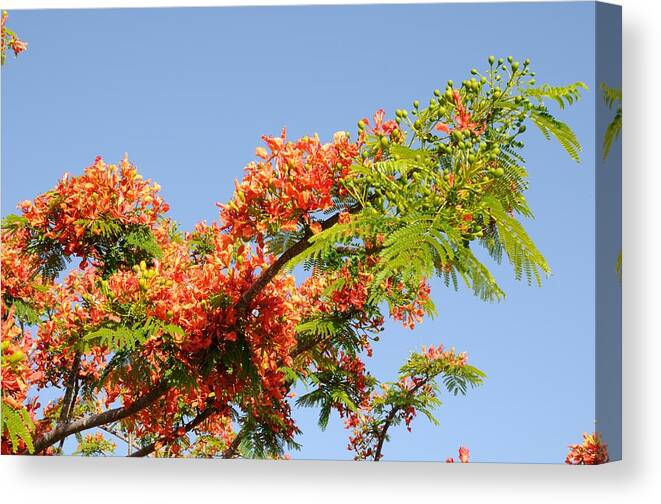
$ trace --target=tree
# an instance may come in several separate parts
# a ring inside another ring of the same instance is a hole
[[[131,456],[279,457],[298,446],[292,407],[317,407],[322,429],[334,411],[352,431],[348,445],[358,459],[381,459],[391,429],[422,413],[433,422],[442,391],[464,395],[486,376],[467,362],[467,355],[435,344],[409,356],[395,381],[382,383],[366,370],[365,362],[382,333],[386,315],[411,328],[436,312],[430,297],[429,279],[436,276],[456,290],[461,283],[485,301],[500,301],[505,295],[488,268],[474,253],[481,246],[496,264],[507,258],[516,278],[539,285],[551,269],[520,221],[533,216],[524,195],[528,184],[522,151],[526,123],[532,123],[548,138],[554,137],[577,162],[581,148],[572,130],[549,112],[544,100],[554,100],[563,107],[579,99],[582,82],[563,87],[537,86],[528,62],[490,58],[488,68],[456,86],[450,81],[423,107],[416,99],[411,110],[397,110],[394,119],[386,119],[383,109],[359,121],[356,135],[338,131],[327,144],[315,136],[289,141],[284,130],[279,137],[266,136],[229,202],[220,206],[219,220],[183,233],[171,219],[157,183],[142,178],[127,157],[115,165],[98,158],[78,176],[65,175],[51,190],[19,205],[20,213],[4,218],[2,240],[2,304],[3,338],[3,400],[20,418],[3,422],[3,452],[58,454],[66,437],[78,435],[80,454],[110,452],[112,444],[84,432],[97,427],[127,442]],[[60,389],[60,398],[40,408],[40,391]],[[292,271],[297,266],[309,274],[298,285]],[[306,393],[295,399],[296,386],[306,388]],[[467,449],[459,457],[468,461]]]

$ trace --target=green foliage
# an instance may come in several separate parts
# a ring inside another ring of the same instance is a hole
[[[239,455],[244,458],[263,459],[276,459],[281,457],[286,449],[300,449],[300,445],[294,440],[293,436],[285,434],[286,430],[282,419],[268,411],[261,410],[259,417],[248,415],[240,420],[240,426],[241,438],[238,451]],[[300,433],[299,429],[295,429],[294,435]]]
[[[149,317],[144,323],[138,322],[129,327],[115,323],[111,326],[102,327],[85,335],[84,341],[91,342],[106,347],[110,350],[117,350],[121,351],[134,349],[145,342],[149,337],[161,334],[166,335],[172,338],[185,336],[182,328],[174,324],[165,323],[155,318]]]
[[[125,239],[128,246],[136,250],[150,258],[160,258],[162,255],[162,251],[150,229],[145,226],[140,226],[132,229],[127,233]]]
[[[74,223],[84,228],[86,248],[89,257],[93,257],[102,262],[103,266],[102,270],[105,277],[120,268],[129,266],[144,260],[148,262],[155,258],[161,257],[162,253],[150,227],[141,225],[133,225],[125,226],[110,218],[99,218],[91,220],[80,219]],[[39,271],[44,278],[53,280],[63,271],[71,260],[71,256],[65,253],[63,243],[52,237],[48,236],[44,233],[31,227],[25,217],[12,214],[2,220],[2,229],[11,232],[22,228],[28,231],[28,241],[25,253],[37,255],[41,266]]]
[[[611,109],[616,107],[616,113],[612,120],[607,127],[604,137],[603,147],[602,151],[603,159],[607,158],[613,145],[614,141],[618,139],[622,130],[622,91],[619,89],[609,87],[602,82],[601,87],[605,104]]]
[[[27,225],[29,221],[25,217],[15,214],[10,214],[3,218],[1,226],[3,230],[9,231],[19,229]]]
[[[600,88],[602,89],[603,97],[605,103],[608,107],[612,109],[615,104],[621,103],[622,99],[622,90],[617,88],[612,88],[605,84],[606,83],[601,83]]]
[[[537,98],[542,104],[545,97],[553,100],[563,109],[566,105],[571,105],[575,102],[580,99],[580,91],[589,89],[585,83],[579,81],[565,86],[552,86],[545,84],[536,88],[531,88],[526,90],[527,95]]]
[[[31,432],[35,428],[28,412],[24,407],[18,410],[10,406],[4,401],[2,401],[1,410],[1,430],[3,434],[6,432],[12,444],[12,450],[15,454],[19,445],[19,440],[22,440],[30,453],[34,452],[33,442]]]
[[[484,197],[482,207],[485,218],[491,218],[497,227],[499,239],[513,267],[517,281],[525,274],[529,284],[535,279],[538,285],[541,285],[541,274],[550,274],[550,269],[545,259],[526,232],[522,225],[505,211],[499,201],[491,197]]]
[[[14,314],[16,318],[19,322],[24,324],[33,325],[37,323],[40,319],[40,313],[28,302],[20,299],[16,299],[11,302],[14,309]]]
[[[323,369],[309,375],[308,379],[310,384],[315,387],[312,391],[300,396],[296,402],[296,406],[307,407],[320,407],[320,412],[318,423],[323,431],[327,427],[332,409],[339,407],[351,411],[357,411],[360,398],[359,392],[355,387],[355,376],[335,363],[326,362]]]
[[[552,135],[560,144],[570,156],[573,159],[578,162],[580,159],[580,153],[582,148],[578,139],[575,134],[568,125],[558,120],[545,110],[534,110],[530,115],[530,119],[548,140]]]

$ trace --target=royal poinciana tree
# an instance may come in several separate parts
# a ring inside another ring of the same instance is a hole
[[[485,302],[505,297],[488,267],[475,254],[482,247],[496,264],[507,259],[517,279],[538,284],[551,269],[520,221],[532,216],[524,195],[528,184],[523,154],[526,123],[535,124],[547,138],[554,137],[576,161],[581,147],[570,128],[552,116],[543,101],[555,100],[561,108],[578,100],[582,82],[563,87],[538,86],[527,62],[489,58],[486,69],[457,84],[450,81],[423,106],[415,100],[412,110],[397,110],[392,120],[381,110],[359,122],[356,133],[338,132],[325,144],[315,135],[290,141],[285,134],[265,137],[228,204],[219,205],[219,219],[184,232],[171,220],[156,183],[144,179],[126,157],[115,165],[98,158],[78,176],[66,174],[51,190],[19,205],[19,213],[4,218],[2,236],[2,453],[60,454],[66,438],[76,435],[79,453],[89,455],[114,452],[115,445],[101,430],[127,442],[130,456],[279,457],[298,446],[293,407],[318,407],[321,429],[335,411],[349,429],[349,445],[357,459],[381,459],[392,428],[403,424],[409,429],[419,413],[434,421],[442,390],[458,395],[481,383],[485,374],[468,364],[467,356],[434,342],[407,357],[394,381],[382,382],[368,372],[366,362],[382,334],[386,316],[411,328],[435,312],[428,280],[440,276],[451,289],[464,284]],[[468,462],[468,449],[460,448],[459,460]]]

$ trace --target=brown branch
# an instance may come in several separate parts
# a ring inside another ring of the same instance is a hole
[[[97,427],[121,420],[132,415],[145,408],[153,403],[167,392],[170,386],[166,381],[162,381],[146,394],[129,405],[109,410],[73,421],[56,427],[56,428],[37,437],[34,442],[34,453],[38,454],[47,448],[70,435],[92,428]]]
[[[116,437],[127,444],[129,444],[129,440],[122,435],[110,426],[106,427],[107,426],[99,426],[100,429]]]
[[[246,434],[246,430],[242,429],[237,434],[230,445],[223,453],[222,458],[227,459],[234,458],[238,451],[239,446]]]
[[[79,350],[75,355],[73,364],[68,377],[65,394],[62,403],[57,428],[68,423],[70,417],[75,403],[78,390],[77,385],[81,359],[81,354]],[[64,437],[60,442],[60,448],[62,448],[64,441]]]
[[[70,415],[72,408],[72,403],[76,401],[72,396],[78,376],[80,365],[81,356],[80,352],[77,352],[74,357],[74,361],[68,377],[65,395],[62,402],[59,420],[58,424],[66,423]]]
[[[309,240],[313,235],[309,228],[306,228],[305,235],[287,250],[261,274],[259,278],[246,290],[235,304],[234,307],[239,314],[245,313],[250,303],[261,291],[281,270],[289,261],[309,248],[312,244]],[[337,223],[341,213],[337,213],[320,223],[322,230],[328,229]],[[348,209],[348,213],[356,213],[362,209],[362,205],[355,205]]]
[[[392,426],[392,423],[396,415],[402,408],[401,406],[393,406],[386,418],[383,427],[378,435],[378,441],[374,456],[374,461],[379,461],[382,456],[382,450],[387,434],[388,429]],[[427,377],[408,391],[408,395],[413,395],[422,387],[430,381],[431,377]]]
[[[170,436],[163,436],[156,441],[144,447],[129,455],[129,457],[143,457],[152,453],[160,446],[172,441],[177,438],[181,437],[195,428],[207,419],[212,415],[217,412],[217,409],[211,406],[208,406],[189,422],[183,426],[184,432],[179,435],[179,428],[175,429]]]
[[[130,416],[150,405],[167,392],[170,387],[166,382],[161,382],[158,386],[128,406],[117,408],[60,425],[54,429],[37,437],[34,442],[34,453],[38,454],[45,449],[73,434],[92,428],[108,424]],[[261,274],[259,278],[244,292],[234,306],[239,315],[244,314],[247,310],[250,303],[261,291],[281,270],[288,262],[311,246],[310,239],[313,235],[309,228],[306,229],[304,237],[289,248]],[[225,452],[223,456],[228,459],[235,455],[242,438],[242,432],[238,433],[230,447]],[[326,230],[338,222],[341,213],[336,213],[321,223],[322,230]],[[362,206],[358,204],[349,209],[348,213],[355,213],[361,210]],[[131,455],[136,457],[142,450]]]

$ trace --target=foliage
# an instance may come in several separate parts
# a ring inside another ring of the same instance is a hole
[[[441,403],[438,397],[440,390],[439,379],[451,394],[466,394],[468,388],[481,384],[485,375],[477,369],[466,364],[466,354],[456,354],[453,350],[444,351],[442,347],[432,347],[419,353],[413,353],[400,371],[399,381],[381,384],[382,393],[373,392],[367,406],[348,415],[347,426],[353,428],[353,434],[350,438],[349,448],[355,451],[357,460],[371,458],[378,461],[383,455],[382,450],[384,442],[389,439],[389,429],[404,422],[407,430],[411,431],[411,422],[418,413],[423,413],[433,424],[439,424],[433,412]]]
[[[575,161],[582,148],[570,128],[552,115],[543,99],[565,106],[575,103],[585,86],[579,83],[564,87],[537,86],[528,62],[490,58],[487,70],[456,86],[450,81],[423,108],[416,99],[411,110],[399,109],[391,120],[379,109],[371,120],[360,119],[355,137],[342,130],[325,144],[315,135],[289,141],[286,134],[265,137],[228,204],[220,205],[219,219],[184,233],[170,220],[157,183],[144,179],[126,157],[115,165],[98,158],[78,176],[64,175],[53,189],[19,205],[19,214],[5,217],[2,232],[2,304],[3,338],[20,357],[3,372],[3,400],[27,410],[23,430],[13,421],[3,432],[3,444],[10,451],[42,453],[62,453],[58,446],[71,434],[79,437],[81,455],[112,452],[109,440],[80,433],[97,426],[126,441],[133,455],[280,458],[298,446],[299,429],[291,413],[294,407],[318,407],[321,429],[337,414],[352,431],[349,445],[358,458],[380,459],[392,428],[410,424],[419,412],[435,423],[441,392],[463,395],[483,381],[484,373],[466,363],[466,355],[437,345],[410,356],[394,382],[381,382],[368,372],[366,362],[383,333],[386,315],[411,329],[437,312],[430,296],[430,278],[438,277],[455,290],[461,283],[486,302],[506,297],[488,265],[508,260],[516,278],[538,286],[552,270],[523,225],[533,215],[524,194],[528,187],[523,140],[527,122],[536,125],[546,138],[555,138]],[[37,412],[36,400],[44,389],[60,389],[63,395]],[[297,266],[308,273],[299,282],[290,272]],[[293,395],[296,384],[307,389],[299,398]]]
[[[7,436],[11,443],[12,451],[14,453],[23,443],[30,453],[34,451],[32,440],[31,431],[35,427],[26,408],[15,409],[3,400],[0,410],[1,416],[1,432]]]
[[[80,437],[79,443],[77,448],[73,453],[74,455],[91,456],[105,456],[114,452],[116,448],[116,444],[113,442],[106,439],[102,433],[98,432],[94,434],[86,434]]]
[[[616,110],[615,115],[607,128],[604,136],[603,149],[602,153],[605,160],[608,156],[611,148],[614,141],[620,136],[622,128],[622,90],[608,87],[605,83],[601,83],[601,87],[605,104],[611,109],[615,108]]]

